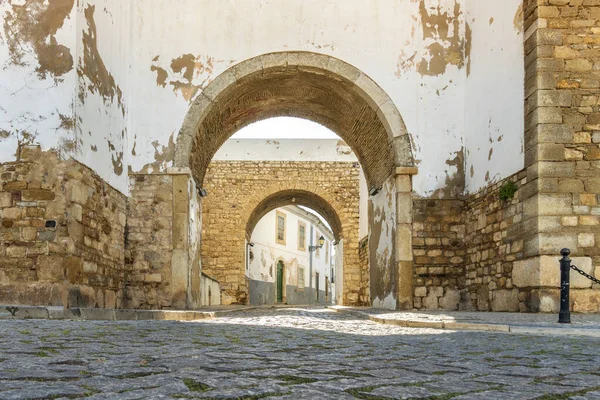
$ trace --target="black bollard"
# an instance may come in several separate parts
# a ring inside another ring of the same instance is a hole
[[[569,291],[570,289],[570,278],[571,260],[568,256],[570,255],[570,250],[567,248],[563,248],[560,252],[563,257],[560,261],[561,281],[560,304],[559,323],[571,323],[570,316]]]

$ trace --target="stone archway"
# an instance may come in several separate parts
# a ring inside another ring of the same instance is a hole
[[[361,284],[358,268],[359,191],[358,182],[360,169],[357,163],[337,162],[322,163],[290,162],[239,162],[213,161],[208,169],[205,182],[209,195],[203,201],[203,242],[202,249],[203,271],[221,282],[225,302],[244,303],[248,297],[249,289],[245,271],[246,243],[259,220],[270,211],[276,208],[292,204],[305,206],[319,212],[331,226],[336,240],[345,239],[356,244],[344,249],[344,263],[357,268],[347,268],[348,279],[355,279],[355,285],[347,285],[347,297],[358,299],[365,296],[365,289],[368,281]],[[321,170],[314,171],[317,166],[324,166]]]
[[[249,240],[256,225],[265,215],[274,209],[288,205],[295,205],[307,207],[320,214],[329,223],[334,235],[335,241],[343,240],[343,224],[336,210],[331,204],[316,193],[304,190],[292,189],[286,189],[269,195],[259,202],[251,213],[246,226],[246,238]]]
[[[237,130],[256,121],[277,116],[293,116],[311,120],[327,127],[338,134],[353,150],[362,166],[371,196],[373,227],[369,235],[375,238],[371,263],[374,267],[373,282],[378,282],[371,290],[374,304],[390,308],[412,306],[412,207],[410,175],[415,173],[409,135],[400,114],[389,96],[368,76],[353,66],[333,57],[309,52],[282,52],[262,55],[236,64],[215,78],[196,98],[187,114],[177,139],[175,167],[188,168],[198,186],[203,187],[207,169],[218,148]]]

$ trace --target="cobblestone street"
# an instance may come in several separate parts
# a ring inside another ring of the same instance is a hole
[[[287,308],[237,312],[218,319],[194,322],[148,321],[115,322],[91,321],[0,320],[0,399],[89,398],[94,399],[199,398],[250,399],[266,398],[311,399],[327,398],[396,399],[422,398],[427,399],[600,399],[600,341],[594,338],[555,336],[542,336],[405,328],[378,324],[322,308],[296,309]]]

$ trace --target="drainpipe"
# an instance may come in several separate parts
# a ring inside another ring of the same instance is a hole
[[[309,284],[310,292],[312,292],[312,279],[313,273],[312,275],[313,267],[313,256],[314,252],[309,252]],[[314,227],[312,223],[311,222],[310,229],[310,241],[309,245],[313,247],[313,235],[314,237],[313,231]]]

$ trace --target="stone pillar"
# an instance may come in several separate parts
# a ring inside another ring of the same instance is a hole
[[[190,179],[189,174],[184,172],[173,176],[173,213],[172,260],[171,265],[172,271],[171,290],[173,307],[180,308],[184,308],[189,307],[189,300],[191,296],[190,289],[189,246],[189,206],[190,202],[189,195],[189,183]]]
[[[412,191],[412,176],[418,173],[417,167],[400,167],[396,169],[396,213],[397,221],[395,241],[395,259],[398,279],[397,308],[403,310],[408,310],[413,308],[413,262],[412,239],[413,204]]]
[[[521,311],[558,311],[558,288],[554,283],[553,275],[558,276],[558,264],[559,252],[562,247],[570,248],[574,257],[592,258],[594,266],[600,265],[600,250],[596,245],[600,240],[600,207],[597,202],[600,191],[600,114],[599,110],[600,86],[600,51],[597,47],[600,37],[597,26],[600,15],[599,1],[571,0],[524,0],[525,32],[525,63],[526,73],[525,96],[525,163],[528,183],[524,189],[524,228],[528,232],[524,250],[525,260],[514,265],[515,285],[520,287]]]

